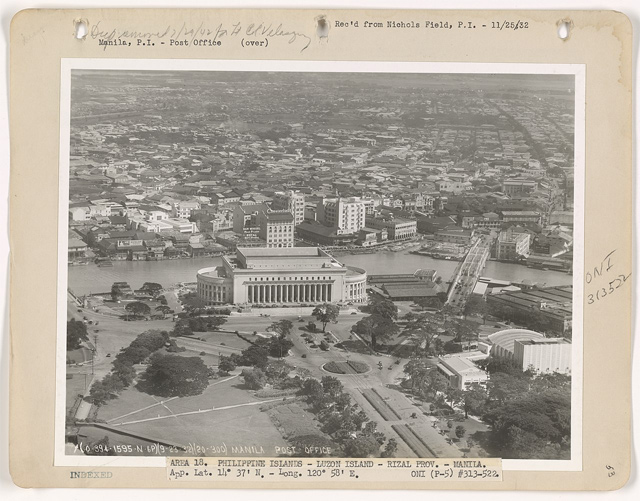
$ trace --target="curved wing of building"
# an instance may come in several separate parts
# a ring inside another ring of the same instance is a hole
[[[491,355],[512,359],[514,355],[514,346],[516,341],[527,341],[535,339],[544,339],[544,335],[530,330],[522,329],[506,329],[489,335],[488,338],[491,341],[492,345]]]
[[[529,369],[541,373],[549,373],[556,372],[570,375],[572,364],[572,345],[570,340],[563,338],[547,338],[542,334],[524,329],[507,329],[492,334],[488,337],[492,344],[491,352],[493,356],[505,358],[512,360],[524,371]]]

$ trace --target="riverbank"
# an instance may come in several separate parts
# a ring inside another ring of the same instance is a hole
[[[97,292],[110,291],[114,282],[127,281],[133,289],[138,289],[146,282],[158,282],[164,287],[170,287],[182,282],[194,282],[198,270],[202,268],[221,265],[221,258],[198,257],[189,259],[150,261],[115,261],[111,267],[99,267],[95,264],[68,267],[68,287],[77,295],[85,295]],[[459,262],[436,259],[411,253],[406,250],[402,252],[383,251],[379,249],[376,253],[360,254],[348,254],[337,257],[344,264],[364,268],[368,274],[406,274],[413,273],[418,269],[433,269],[445,281],[449,281]],[[521,282],[525,280],[548,286],[571,285],[573,280],[572,276],[566,273],[533,269],[519,264],[488,261],[482,276],[513,282]]]

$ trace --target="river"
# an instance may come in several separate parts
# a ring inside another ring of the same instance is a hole
[[[221,264],[221,258],[196,258],[159,261],[124,261],[114,262],[113,267],[98,267],[93,264],[69,267],[69,287],[78,295],[110,291],[112,284],[118,281],[127,281],[134,290],[141,287],[144,282],[156,282],[166,287],[179,282],[195,282],[197,271],[202,268]],[[449,280],[459,262],[454,261],[438,260],[405,252],[381,252],[372,254],[342,255],[336,258],[343,263],[363,268],[370,274],[389,274],[412,273],[419,269],[435,269],[444,280]],[[489,261],[481,275],[497,279],[511,281],[521,281],[527,279],[545,286],[572,285],[572,275],[562,272],[538,270],[519,265]]]

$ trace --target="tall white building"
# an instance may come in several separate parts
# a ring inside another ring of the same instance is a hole
[[[180,201],[172,204],[172,215],[177,218],[188,219],[191,215],[194,210],[199,210],[201,206],[199,202],[195,201]]]
[[[296,226],[302,223],[305,217],[305,197],[303,193],[295,192],[290,190],[286,192],[276,192],[274,195],[271,208],[275,210],[286,210],[292,213],[294,218],[294,223]]]
[[[566,374],[570,374],[572,365],[572,345],[569,340],[562,338],[547,338],[543,339],[517,340],[514,343],[514,360],[525,370],[532,368],[535,372],[542,373],[551,373],[556,372]]]
[[[357,233],[361,229],[365,227],[366,205],[361,199],[352,197],[353,198],[343,198],[325,199],[317,204],[317,220],[323,224],[335,229],[337,235]]]
[[[257,221],[259,229],[259,237],[266,242],[266,247],[294,247],[294,217],[288,210],[274,211],[269,210],[259,212],[257,216]]]

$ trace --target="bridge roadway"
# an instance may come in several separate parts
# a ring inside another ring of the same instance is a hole
[[[472,293],[489,256],[491,241],[491,237],[483,235],[475,242],[463,260],[458,266],[455,272],[449,289],[446,303],[456,308],[464,308],[468,297]]]

